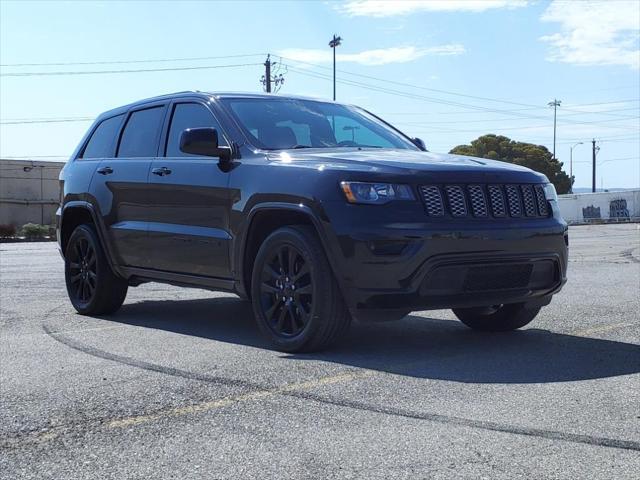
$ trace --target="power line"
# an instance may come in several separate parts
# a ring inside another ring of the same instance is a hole
[[[127,60],[100,61],[78,62],[66,62],[44,63],[27,63],[5,64],[0,64],[1,67],[15,67],[38,66],[64,66],[87,65],[130,64],[153,63],[159,63],[183,61],[199,61],[219,59],[236,58],[263,56],[267,54],[261,53],[256,53],[254,54],[243,54],[219,56],[195,57],[189,57],[161,59]]]
[[[400,82],[368,75],[360,74],[342,70],[338,70],[340,73],[374,80],[390,84],[402,86],[449,95],[494,102],[507,104],[526,107],[530,109],[543,109],[545,108],[538,105],[529,104],[507,100],[473,95],[421,86],[404,82]],[[293,59],[286,57],[280,57],[286,60],[327,70],[329,70],[329,67],[308,62]],[[597,112],[582,112],[574,110],[570,108],[564,108],[568,111],[575,111],[581,113],[599,113]],[[615,104],[619,102],[611,102]]]
[[[481,111],[454,111],[426,112],[380,112],[380,115],[391,116],[425,116],[448,115],[468,115],[474,113],[486,113]],[[561,118],[566,116],[593,115],[608,114],[611,112],[633,111],[638,112],[640,109],[639,107],[629,107],[631,108],[626,108],[606,110],[598,112],[578,111],[561,116]],[[510,110],[512,112],[539,110],[543,110],[547,107],[534,107],[532,108],[526,108]],[[621,103],[624,101],[618,101],[616,102],[607,102],[596,104],[577,104],[573,107],[586,105],[604,105],[610,103]],[[619,115],[620,119],[629,118],[636,118],[628,115]],[[473,120],[471,121],[463,121],[466,122],[479,122],[484,120]],[[451,121],[448,123],[457,123],[461,121],[456,120],[455,121]],[[493,119],[499,121],[505,119]]]
[[[445,90],[437,89],[401,82],[381,78],[342,70],[339,70],[340,73],[383,82],[395,85],[403,86],[438,93],[480,100],[509,104],[528,107],[538,107],[534,105],[487,97],[464,94]],[[287,60],[323,69],[330,69],[328,67],[308,62],[293,59],[286,57],[280,57]]]
[[[486,112],[499,113],[503,113],[524,118],[538,119],[547,120],[547,118],[539,115],[529,115],[507,110],[499,110],[477,105],[467,104],[416,94],[409,92],[401,91],[351,80],[342,79],[337,82],[370,90],[422,101],[447,105],[453,105],[468,109],[481,110]],[[326,80],[332,79],[324,74],[307,70],[300,69],[289,66],[290,70],[299,74]],[[591,124],[591,122],[575,121],[569,121],[565,120],[564,124],[573,124],[577,125],[584,124]],[[631,128],[635,129],[635,127],[600,125],[604,128],[613,128],[617,129],[624,128]],[[392,84],[398,82],[388,82]]]
[[[109,74],[138,73],[157,72],[178,71],[201,70],[223,68],[232,68],[252,66],[263,65],[259,63],[246,63],[244,64],[212,65],[206,66],[176,67],[145,69],[106,70],[92,71],[68,71],[46,72],[38,72],[4,73],[0,74],[0,77],[19,77],[42,76],[55,76],[78,75]]]

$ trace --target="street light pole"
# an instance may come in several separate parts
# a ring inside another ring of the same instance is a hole
[[[572,163],[573,165],[572,157],[572,153],[574,148],[578,145],[580,145],[584,143],[582,142],[578,142],[576,143],[570,147],[570,182],[571,180],[570,188],[570,193],[573,193],[573,182]]]
[[[333,100],[336,101],[336,47],[341,45],[342,38],[334,34],[332,39],[329,43],[329,45],[333,50]]]

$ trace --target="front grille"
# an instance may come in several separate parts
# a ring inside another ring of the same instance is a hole
[[[550,211],[542,185],[520,184],[509,184],[505,185],[493,184],[486,185],[480,184],[471,184],[469,185],[422,185],[419,189],[428,216],[435,217],[441,217],[448,216],[456,218],[462,218],[471,216],[481,218],[491,217],[496,218],[508,217],[517,218],[545,218],[549,216]]]

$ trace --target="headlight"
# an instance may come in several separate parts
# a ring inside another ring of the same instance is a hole
[[[558,199],[556,191],[554,185],[550,183],[548,183],[543,185],[544,192],[545,194],[545,198],[549,201],[557,201]]]
[[[347,199],[351,203],[376,204],[384,204],[394,200],[414,200],[415,198],[411,189],[408,185],[400,184],[378,183],[354,182],[350,182],[342,181],[340,185]]]

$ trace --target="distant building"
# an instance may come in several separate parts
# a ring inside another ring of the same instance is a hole
[[[55,224],[55,212],[57,208],[60,195],[59,174],[65,162],[0,159],[0,224],[10,224],[19,227],[27,223],[50,225]]]

